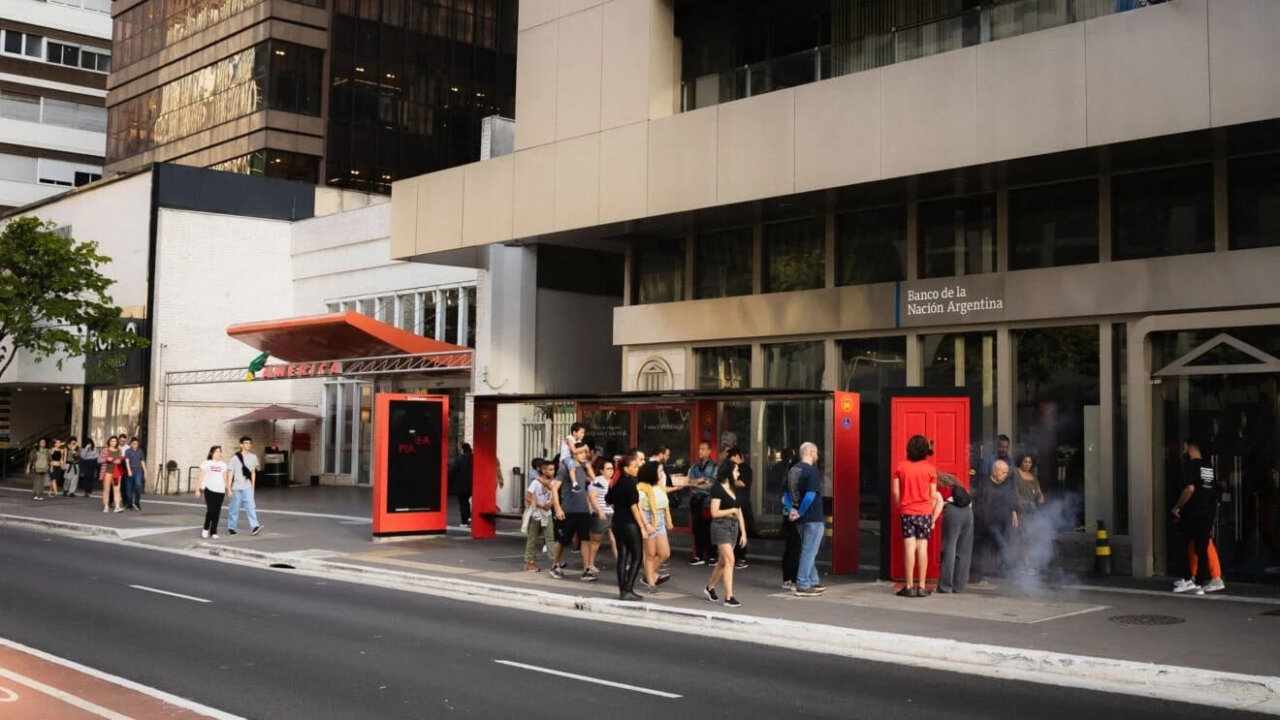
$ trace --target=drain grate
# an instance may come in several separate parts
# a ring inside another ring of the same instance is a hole
[[[268,566],[274,569],[295,569],[295,566],[285,563],[273,563]]]
[[[1124,615],[1109,617],[1110,621],[1117,624],[1131,626],[1156,626],[1173,625],[1185,623],[1185,618],[1167,615],[1141,614],[1134,615]]]

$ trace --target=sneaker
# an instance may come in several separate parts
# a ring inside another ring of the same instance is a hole
[[[785,590],[793,590],[795,586],[793,581],[782,581],[781,588]]]
[[[259,525],[251,530],[251,535],[257,535],[261,533],[262,527],[263,526]]]
[[[565,575],[562,569],[558,566],[554,566],[551,570],[550,574],[553,578],[560,579],[564,579]]]
[[[207,529],[203,529],[202,532],[202,537],[203,539],[207,539],[210,537],[210,533]]]
[[[1193,582],[1195,581],[1183,579],[1176,581],[1173,590],[1174,593],[1184,593],[1201,589]]]
[[[237,534],[237,531],[233,529],[228,529],[228,535],[232,535],[233,536]]]
[[[113,512],[118,513],[120,513],[124,511],[122,507],[116,507]]]
[[[1202,588],[1206,592],[1216,592],[1225,590],[1225,582],[1220,578],[1214,578]]]
[[[586,582],[598,581],[598,576],[594,574],[588,572],[584,572],[581,576],[581,581]]]
[[[713,602],[718,601],[718,597],[714,589],[708,586],[704,588],[703,593],[707,600]]]
[[[541,568],[534,562],[524,563],[523,570],[524,571],[540,572]]]
[[[689,561],[689,566],[702,566],[706,564],[706,561],[700,558],[694,558]]]
[[[725,607],[734,608],[741,607],[742,604],[734,597],[730,596],[723,603]]]
[[[914,588],[910,586],[905,586],[894,594],[899,597],[911,598],[915,597]]]
[[[108,507],[104,507],[102,511],[103,513],[107,513],[110,511]]]
[[[656,580],[655,585],[660,585],[668,582],[671,578],[671,574],[660,574]]]
[[[219,538],[219,536],[215,533],[214,533],[210,535],[210,538],[215,540]]]
[[[821,591],[811,588],[802,588],[797,586],[794,591],[795,596],[800,597],[816,597],[821,595]]]
[[[735,570],[744,570],[749,567],[748,563],[744,561],[739,561],[735,563]]]

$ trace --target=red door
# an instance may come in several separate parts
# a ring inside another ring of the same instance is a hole
[[[968,488],[969,484],[969,438],[970,400],[966,397],[896,397],[891,399],[890,471],[906,458],[906,443],[912,436],[920,434],[933,442],[934,454],[931,459],[939,471],[953,475]],[[882,523],[889,533],[891,579],[896,582],[905,580],[905,570],[900,515],[890,496],[890,517],[888,523]],[[940,523],[935,527],[929,543],[929,564],[927,578],[932,581],[938,577],[940,549]]]

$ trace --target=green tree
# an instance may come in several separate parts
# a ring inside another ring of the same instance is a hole
[[[96,351],[129,349],[146,346],[146,339],[127,331],[120,321],[121,309],[113,303],[108,291],[114,281],[99,272],[111,259],[99,254],[95,242],[79,242],[55,231],[55,226],[32,217],[22,217],[9,222],[0,232],[0,376],[7,370],[20,349],[31,353],[37,361],[50,356],[60,356],[56,364],[61,368],[63,357],[80,357]]]

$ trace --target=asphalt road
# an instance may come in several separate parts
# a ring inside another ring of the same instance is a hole
[[[124,546],[0,528],[0,636],[170,693],[249,718],[433,718],[456,715],[490,718],[736,718],[989,718],[1140,719],[1248,717],[1216,709],[838,658],[567,617],[506,609],[241,566]],[[680,697],[645,694],[632,689],[584,682],[578,676],[629,685]],[[551,676],[522,666],[554,670],[574,677]],[[205,602],[152,592],[179,593]]]

